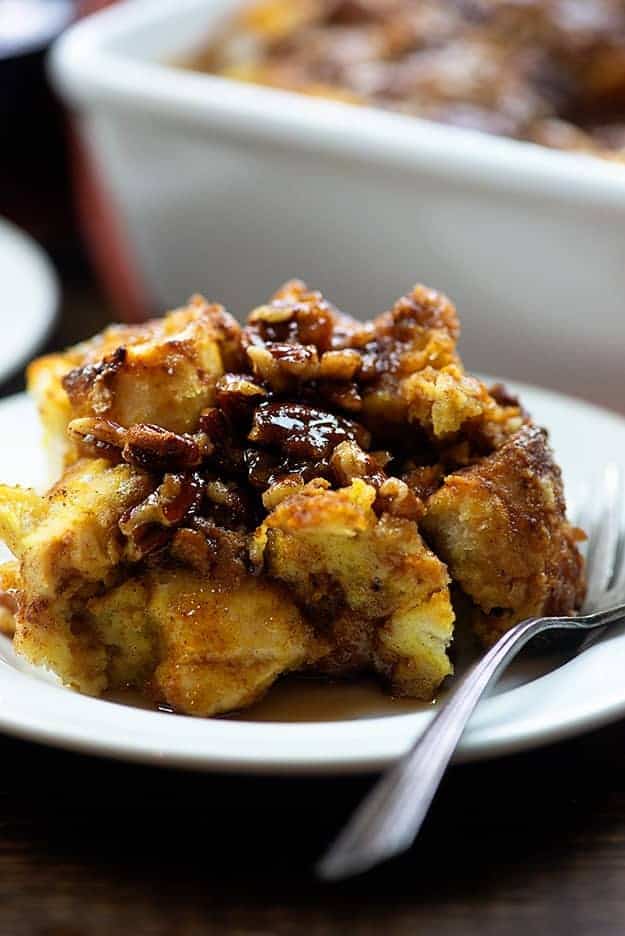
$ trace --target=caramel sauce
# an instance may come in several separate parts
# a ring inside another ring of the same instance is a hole
[[[282,679],[259,701],[245,710],[226,716],[227,718],[241,721],[278,722],[328,722],[405,714],[430,709],[434,703],[422,703],[412,699],[394,698],[383,690],[374,678],[362,678],[340,682],[294,676]]]
[[[373,677],[362,677],[347,681],[333,681],[315,677],[287,676],[279,680],[261,700],[244,710],[219,716],[221,719],[251,722],[288,722],[292,723],[331,722],[393,716],[429,710],[444,699],[457,682],[456,678],[447,680],[434,703],[423,703],[413,699],[395,698],[388,694]],[[571,657],[571,651],[556,650],[537,654],[529,653],[512,665],[496,687],[495,694],[507,691],[538,678],[562,665]],[[176,715],[172,707],[154,702],[137,690],[125,689],[107,693],[104,697],[110,702]],[[456,676],[462,675],[476,658],[474,649],[460,646],[456,666]]]

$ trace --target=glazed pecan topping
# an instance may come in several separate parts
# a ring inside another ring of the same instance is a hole
[[[202,499],[204,486],[203,480],[196,474],[166,474],[161,484],[142,502],[125,513],[119,521],[119,529],[129,542],[128,548],[129,558],[136,560],[161,547],[170,539],[170,528],[180,525],[192,511],[197,510]]]
[[[267,402],[259,405],[255,410],[252,429],[248,437],[252,442],[276,448],[296,458],[324,458],[330,455],[333,449],[342,441],[353,440],[366,448],[370,442],[370,433],[357,423],[307,404],[294,402],[274,403]]]
[[[210,445],[207,439],[204,450],[201,442],[189,436],[177,434],[157,426],[137,424],[128,428],[126,441],[122,454],[124,461],[149,471],[161,471],[174,466],[179,469],[196,467],[200,464]]]
[[[395,477],[389,477],[379,487],[374,507],[377,514],[388,513],[394,516],[414,521],[420,520],[425,511],[423,501],[414,494],[405,482]]]
[[[355,478],[361,478],[378,489],[387,479],[384,467],[390,459],[390,455],[385,452],[366,453],[355,441],[343,441],[333,451],[330,459],[330,463],[338,486],[348,486]]]
[[[193,436],[174,433],[159,426],[144,424],[134,424],[127,429],[107,419],[88,417],[74,420],[68,425],[68,432],[81,448],[92,454],[107,456],[109,452],[116,452],[120,458],[136,467],[156,473],[172,470],[182,470],[196,467],[213,451],[213,445],[207,435],[201,432]]]
[[[443,466],[440,464],[416,467],[410,469],[401,476],[412,492],[420,499],[425,500],[435,492],[439,488],[443,481],[444,475]]]
[[[214,404],[201,412],[193,431],[180,434],[152,424],[122,425],[104,417],[107,381],[126,360],[123,348],[99,364],[69,373],[65,382],[69,395],[88,394],[92,416],[72,420],[68,430],[80,453],[129,463],[153,476],[154,492],[123,516],[118,527],[127,542],[127,559],[150,562],[165,548],[173,560],[214,573],[223,561],[234,574],[246,565],[252,532],[283,499],[299,491],[349,486],[354,479],[362,479],[375,489],[374,511],[416,521],[423,515],[423,501],[440,486],[446,468],[467,465],[507,436],[519,411],[512,398],[497,386],[489,403],[492,419],[468,421],[462,439],[451,434],[438,446],[414,416],[421,412],[407,392],[415,375],[448,373],[458,327],[453,305],[442,295],[419,285],[373,322],[359,323],[346,317],[299,281],[291,281],[249,316],[249,323],[243,330],[225,314],[216,322],[214,309],[209,324],[229,343],[221,374],[214,383]],[[457,409],[463,374],[457,367],[456,396],[447,396]],[[436,402],[437,385],[432,385],[425,409],[425,418]],[[206,303],[194,300],[200,312]]]
[[[309,291],[301,281],[293,280],[285,284],[272,298],[271,302],[252,311],[247,319],[249,323],[245,331],[245,340],[252,344],[264,343],[290,343],[302,345],[312,345],[322,352],[331,348],[335,311],[318,291]]]
[[[229,530],[246,530],[251,529],[258,523],[256,500],[252,493],[241,484],[233,480],[210,479],[205,482],[204,489],[204,496],[203,515],[210,517],[215,524]]]
[[[252,408],[266,396],[267,392],[263,387],[249,379],[248,375],[226,374],[216,383],[216,402],[218,406],[228,418],[232,420],[243,419],[250,416]]]
[[[103,457],[115,462],[122,461],[122,450],[126,441],[126,432],[119,424],[101,417],[86,417],[70,421],[67,431],[69,436],[76,444],[81,454],[96,457]]]

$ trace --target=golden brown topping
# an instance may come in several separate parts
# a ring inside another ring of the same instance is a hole
[[[127,356],[126,348],[119,347],[114,351],[95,363],[72,369],[62,379],[62,385],[74,406],[81,406],[91,397],[94,413],[106,412],[109,406],[111,395],[110,384],[113,378],[124,366]]]
[[[583,562],[575,544],[577,533],[566,521],[561,474],[555,463],[544,431],[534,426],[525,426],[496,451],[470,467],[447,475],[442,486],[429,499],[423,524],[429,541],[448,565],[452,576],[481,611],[475,623],[480,637],[488,644],[520,619],[538,614],[565,614],[580,606],[584,592]]]

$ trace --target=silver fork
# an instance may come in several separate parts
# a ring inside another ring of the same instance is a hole
[[[525,644],[538,634],[554,629],[590,631],[625,620],[625,534],[621,525],[625,496],[622,473],[616,465],[609,464],[583,513],[587,531],[586,564],[588,587],[583,613],[575,617],[530,618],[521,622],[505,634],[467,674],[421,736],[405,755],[382,776],[356,810],[346,826],[317,866],[318,875],[325,880],[337,880],[363,872],[409,848],[419,831],[450,760],[479,701]]]

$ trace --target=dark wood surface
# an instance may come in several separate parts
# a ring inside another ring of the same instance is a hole
[[[408,855],[364,877],[339,885],[322,885],[313,878],[312,863],[370,783],[372,778],[292,779],[216,777],[109,762],[0,737],[0,936],[107,936],[216,933],[267,936],[271,934],[435,934],[471,936],[561,936],[625,934],[625,722],[550,748],[486,763],[456,767],[448,774],[417,845]],[[91,284],[66,284],[62,320],[50,343],[54,347],[92,333],[110,313]],[[20,389],[19,378],[0,388],[0,395]]]

